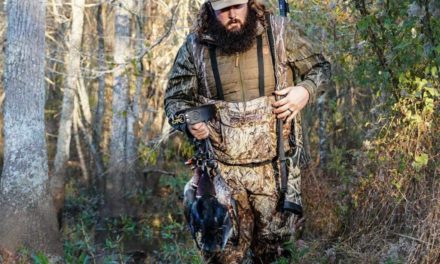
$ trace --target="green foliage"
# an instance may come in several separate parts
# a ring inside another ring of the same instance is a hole
[[[169,188],[174,191],[181,192],[188,181],[190,177],[188,176],[189,168],[185,168],[185,169],[181,171],[174,177],[161,177],[160,180],[160,184],[161,186]]]
[[[186,158],[191,158],[195,153],[194,147],[192,143],[186,138],[184,139],[179,149],[181,151],[179,151],[181,155],[182,156]]]
[[[39,252],[36,254],[32,256],[34,264],[49,264],[49,260],[47,256],[43,253]]]
[[[188,140],[188,138],[182,135],[180,135],[177,141],[170,141],[166,147],[164,151],[165,158],[167,161],[171,161],[177,159],[175,158],[184,159],[188,159],[192,157],[195,153],[194,147],[192,143]]]
[[[68,263],[96,263],[97,248],[95,244],[95,232],[98,219],[98,206],[100,197],[92,190],[84,189],[75,178],[70,178],[70,181],[67,183],[65,188],[66,194],[65,206],[63,216],[64,227],[63,227],[65,262]]]
[[[345,236],[349,242],[343,242],[351,251],[355,248],[368,253],[363,260],[357,259],[352,263],[384,261],[383,245],[393,238],[383,238],[388,231],[414,234],[410,227],[419,228],[422,215],[432,211],[432,201],[437,199],[432,189],[440,161],[438,155],[439,129],[439,104],[440,84],[439,79],[440,53],[440,2],[431,0],[425,1],[404,0],[400,1],[355,1],[294,1],[291,6],[290,18],[303,25],[308,35],[317,40],[332,63],[333,85],[327,91],[327,128],[330,153],[323,179],[334,184],[335,191],[330,199],[334,199],[339,216],[344,215]],[[386,263],[400,263],[402,258],[389,258]],[[377,241],[376,252],[372,252],[372,240]],[[314,131],[318,122],[315,117],[310,123],[315,124]],[[320,140],[312,138],[312,144]],[[423,262],[412,259],[414,263]],[[360,257],[364,253],[356,252]],[[318,147],[313,145],[312,150]]]
[[[154,259],[153,263],[203,263],[193,243],[183,218],[181,206],[175,206],[181,204],[180,197],[184,185],[188,179],[190,170],[186,167],[182,169],[183,164],[180,160],[171,162],[167,165],[172,166],[174,171],[181,171],[174,177],[166,175],[160,178],[159,187],[164,191],[159,191],[160,198],[150,190],[139,190],[128,195],[127,198],[143,207],[148,208],[140,218],[133,218],[125,215],[114,219],[105,219],[98,227],[98,211],[99,197],[93,192],[81,188],[73,179],[66,186],[66,211],[65,216],[67,220],[63,233],[65,238],[64,246],[65,258],[66,263],[129,263],[133,256],[126,252],[126,243],[135,241],[144,246],[149,260]],[[108,237],[99,244],[96,240],[95,233],[110,233]],[[158,208],[158,213],[153,213],[151,208]]]
[[[35,252],[26,247],[20,247],[18,251],[16,256],[14,258],[14,262],[12,263],[21,264],[26,264],[30,263],[35,264],[44,264],[61,263],[60,261],[55,259],[51,260],[44,252]],[[0,263],[3,263],[2,257],[0,255]]]
[[[309,253],[310,249],[307,247],[299,248],[295,243],[297,242],[293,241],[289,241],[283,245],[284,250],[288,251],[287,252],[288,257],[281,257],[274,262],[273,264],[284,264],[299,263],[303,263],[304,259],[305,256]]]
[[[400,264],[405,262],[401,262],[403,261],[399,259],[395,259],[391,257],[388,257],[384,263],[387,264]]]
[[[152,227],[146,222],[143,222],[141,219],[140,224],[140,226],[138,235],[142,241],[148,241],[152,240],[154,234],[153,231]]]
[[[138,148],[138,155],[141,161],[145,164],[152,165],[156,165],[158,156],[158,150],[156,149],[154,149],[142,143],[141,143],[139,147]]]
[[[188,244],[180,240],[183,234],[188,234],[188,230],[186,226],[179,222],[177,222],[172,218],[168,218],[169,221],[167,225],[163,226],[161,233],[161,236],[164,242],[162,246],[160,255],[162,259],[170,263],[203,263],[201,258],[196,247],[194,247],[193,243]]]
[[[168,263],[182,263],[180,264],[189,263],[200,264],[204,263],[196,248],[192,244],[189,248],[184,246],[180,243],[165,243],[161,251],[161,257],[165,260],[170,262]]]
[[[339,148],[335,147],[331,152],[330,155],[327,168],[329,172],[333,175],[337,175],[346,185],[350,182],[350,175],[351,177],[348,161],[348,154],[349,154],[347,150],[343,148]]]
[[[144,190],[142,189],[138,189],[133,195],[131,198],[137,204],[141,206],[145,206],[149,202],[152,197],[152,193],[154,191],[150,189],[146,189]]]
[[[173,162],[177,159],[179,160],[191,158],[195,152],[193,144],[189,142],[187,138],[181,135],[180,135],[174,140],[169,140],[166,144],[162,145],[149,146],[142,143],[140,145],[138,148],[138,154],[143,164],[155,166],[157,163],[159,155],[163,155],[164,160],[167,161]]]
[[[428,154],[424,153],[420,153],[422,154],[416,156],[415,159],[412,164],[413,168],[414,168],[418,171],[420,171],[423,167],[427,166],[428,162]]]

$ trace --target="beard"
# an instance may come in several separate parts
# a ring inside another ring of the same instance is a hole
[[[210,25],[209,29],[207,33],[214,38],[216,44],[222,52],[228,55],[244,52],[250,49],[253,45],[255,41],[257,32],[257,21],[258,21],[256,12],[253,9],[249,8],[244,24],[240,21],[234,21],[241,24],[240,30],[229,30],[217,20],[216,15],[211,13]],[[229,19],[228,24],[235,22],[230,20]]]

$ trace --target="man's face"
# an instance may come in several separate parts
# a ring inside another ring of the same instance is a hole
[[[246,19],[248,11],[248,5],[246,4],[242,4],[238,5],[235,5],[228,7],[215,11],[215,14],[217,19],[226,29],[227,30],[231,32],[236,31],[238,31],[243,28],[243,26],[246,21]]]
[[[215,11],[215,13],[209,13],[209,27],[207,33],[209,35],[215,40],[215,44],[221,49],[223,53],[229,55],[246,51],[252,48],[255,41],[257,29],[258,18],[255,9],[249,8],[247,3],[232,6]]]

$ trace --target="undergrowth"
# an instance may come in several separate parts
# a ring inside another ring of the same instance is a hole
[[[137,217],[121,216],[115,219],[101,219],[99,209],[100,200],[96,192],[85,188],[72,177],[66,187],[66,205],[64,210],[63,219],[64,250],[66,263],[201,263],[201,259],[191,239],[187,225],[183,218],[182,198],[181,194],[185,183],[189,178],[190,169],[183,166],[183,157],[177,156],[184,152],[185,156],[191,153],[186,144],[178,151],[169,143],[169,149],[166,149],[166,171],[180,172],[172,175],[160,175],[158,183],[157,190],[139,190],[129,195],[143,208],[143,213]],[[146,160],[150,166],[156,163],[157,153],[150,156],[146,156]],[[155,150],[147,149],[151,152]]]

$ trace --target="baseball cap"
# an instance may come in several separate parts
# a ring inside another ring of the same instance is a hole
[[[214,10],[218,10],[235,5],[238,5],[248,3],[248,0],[208,0],[211,4],[211,5]]]

